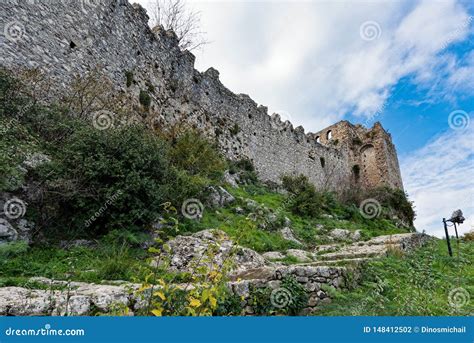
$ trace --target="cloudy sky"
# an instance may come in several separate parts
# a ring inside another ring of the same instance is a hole
[[[303,125],[307,131],[316,131],[342,119],[371,126],[378,119],[391,134],[398,150],[405,188],[416,207],[418,217],[416,223],[417,229],[441,236],[443,228],[440,221],[443,216],[449,217],[454,209],[462,208],[468,221],[460,227],[464,233],[474,227],[474,4],[470,1],[354,1],[189,1],[187,6],[201,12],[201,25],[210,44],[196,52],[196,69],[203,71],[212,66],[220,71],[221,81],[234,92],[248,94],[258,103],[269,107],[270,112],[279,112],[295,125]],[[146,8],[150,8],[152,0],[138,0]]]

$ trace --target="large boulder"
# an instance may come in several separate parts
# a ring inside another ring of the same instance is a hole
[[[215,187],[211,186],[210,188],[209,186],[210,194],[208,200],[209,204],[213,207],[223,207],[235,201],[235,198],[221,186]]]
[[[239,178],[238,174],[231,174],[228,170],[224,172],[224,176],[223,177],[224,181],[232,187],[238,187],[239,179]]]
[[[300,245],[302,244],[294,235],[293,231],[288,227],[284,227],[284,228],[280,230],[280,233],[284,239],[291,241]]]
[[[167,242],[169,248],[169,252],[164,252],[164,256],[169,258],[170,262],[169,266],[171,270],[181,272],[190,272],[194,271],[196,267],[203,265],[213,269],[219,269],[228,263],[231,271],[242,271],[248,269],[260,267],[265,264],[265,259],[258,253],[250,249],[242,247],[236,244],[229,238],[225,232],[219,230],[211,229],[201,231],[189,236],[179,236]]]

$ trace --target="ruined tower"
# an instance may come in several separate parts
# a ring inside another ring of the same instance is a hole
[[[391,136],[382,126],[379,122],[375,123],[372,128],[366,128],[361,125],[354,125],[346,121],[341,121],[315,133],[316,139],[321,144],[334,147],[343,153],[347,157],[351,174],[351,179],[354,184],[366,188],[372,188],[380,186],[403,189],[403,185],[395,146],[392,142]]]

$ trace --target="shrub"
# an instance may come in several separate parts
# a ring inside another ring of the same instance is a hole
[[[380,217],[392,220],[393,215],[397,216],[405,222],[408,226],[412,226],[416,215],[413,207],[413,203],[409,200],[407,195],[403,190],[386,187],[379,187],[372,189],[365,190],[359,189],[354,189],[349,192],[346,192],[342,195],[341,200],[346,206],[352,206],[359,207],[359,205],[363,200],[371,198],[376,200],[382,205],[383,209]]]
[[[0,186],[2,190],[16,189],[25,182],[37,184],[38,197],[30,202],[28,213],[39,229],[56,230],[58,240],[69,236],[105,234],[111,230],[136,230],[154,221],[159,214],[160,205],[167,201],[178,206],[182,200],[199,195],[207,186],[221,178],[226,165],[214,145],[199,135],[196,131],[182,130],[180,135],[173,137],[157,134],[143,126],[137,125],[99,130],[95,129],[90,120],[80,116],[75,117],[65,110],[53,105],[47,107],[36,105],[22,90],[26,87],[0,69],[0,95],[2,100],[0,108],[0,147],[9,153],[0,155]],[[19,167],[28,154],[35,151],[46,153],[52,161],[29,172]]]
[[[288,200],[288,208],[295,214],[308,217],[318,217],[324,212],[331,212],[336,205],[335,200],[331,193],[317,192],[314,185],[310,183],[307,177],[303,175],[300,175],[295,177],[291,176],[282,176],[283,187],[291,194]]]
[[[89,234],[105,233],[115,227],[131,228],[142,225],[154,220],[161,203],[165,200],[168,192],[167,180],[172,178],[167,156],[166,143],[142,127],[137,126],[114,130],[98,131],[90,126],[84,125],[66,139],[61,150],[56,153],[52,162],[40,168],[41,179],[46,180],[45,200],[47,207],[54,208],[54,221],[61,230],[83,231]]]
[[[139,101],[142,106],[147,110],[148,110],[151,104],[151,98],[148,92],[143,90],[140,90],[139,97]]]
[[[28,249],[28,245],[26,242],[22,241],[19,241],[15,242],[11,242],[3,244],[0,244],[0,258],[5,259],[21,254],[27,251]]]
[[[308,296],[305,287],[299,283],[293,276],[287,276],[282,279],[280,288],[273,290],[269,288],[258,288],[251,286],[248,302],[256,315],[267,315],[282,314],[296,316],[308,305]]]
[[[239,174],[239,179],[241,183],[250,185],[254,183],[254,185],[258,183],[258,179],[256,171],[254,166],[251,160],[247,158],[245,158],[238,160],[229,162],[229,174]]]
[[[474,230],[471,230],[471,231],[464,234],[463,239],[463,240],[468,241],[474,241]]]
[[[222,157],[215,146],[205,139],[197,131],[189,130],[175,138],[170,151],[171,162],[175,167],[185,171],[188,175],[205,177],[211,179],[218,179],[222,176],[226,165]]]

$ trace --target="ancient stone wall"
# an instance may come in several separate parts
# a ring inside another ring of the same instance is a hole
[[[194,69],[194,57],[190,52],[180,50],[175,33],[157,28],[151,31],[147,24],[148,17],[144,9],[137,5],[132,5],[125,0],[97,0],[91,1],[53,0],[2,0],[0,4],[0,14],[3,27],[2,46],[0,53],[1,65],[10,69],[38,68],[53,80],[53,90],[59,98],[75,79],[97,70],[106,75],[117,91],[110,98],[124,96],[139,106],[140,93],[147,93],[152,103],[145,110],[141,108],[142,116],[156,124],[165,126],[184,121],[201,130],[215,140],[228,158],[235,159],[246,157],[252,160],[262,180],[279,182],[281,174],[305,174],[317,187],[336,190],[347,186],[355,179],[353,169],[354,164],[361,165],[361,152],[344,137],[364,135],[364,128],[341,122],[332,127],[332,139],[330,145],[326,135],[317,142],[317,134],[305,134],[303,127],[293,128],[292,123],[281,121],[278,115],[269,116],[266,107],[257,105],[248,95],[232,93],[220,83],[218,71],[212,68],[202,73]],[[364,187],[385,184],[396,187],[402,187],[395,149],[389,137],[381,127],[377,126],[366,132],[375,134],[374,138],[363,138],[364,144],[373,144],[376,156],[367,160],[368,164],[358,179]]]

